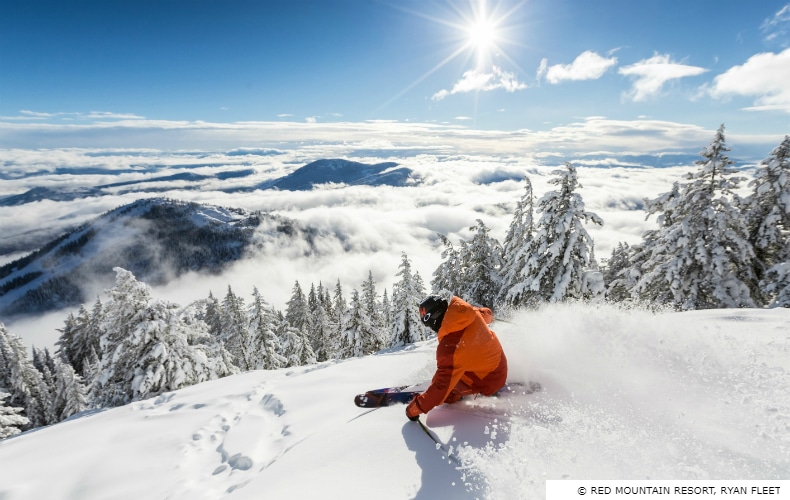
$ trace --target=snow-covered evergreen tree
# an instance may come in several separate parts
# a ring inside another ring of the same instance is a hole
[[[75,334],[79,326],[76,318],[73,313],[69,313],[64,323],[64,328],[56,330],[61,333],[55,344],[56,346],[56,353],[60,358],[62,360],[70,364],[78,363],[79,361],[71,359],[77,357],[72,352],[72,346],[74,343]],[[87,311],[84,306],[81,306],[78,314],[87,316]]]
[[[758,259],[768,267],[782,261],[790,259],[790,136],[786,136],[782,143],[774,149],[769,157],[761,161],[755,171],[755,177],[749,184],[752,188],[752,193],[744,203],[748,216],[750,239],[754,246]]]
[[[384,336],[385,326],[384,318],[382,314],[382,307],[378,300],[376,289],[376,285],[373,276],[372,271],[369,271],[368,277],[361,285],[362,292],[361,297],[363,312],[368,318],[376,340],[375,344],[372,348],[372,352],[380,350],[384,345],[385,341],[390,336]]]
[[[78,374],[83,375],[83,367],[91,352],[99,352],[101,333],[99,326],[103,307],[101,302],[98,298],[90,313],[83,304],[75,317],[71,312],[64,323],[64,327],[58,330],[61,334],[56,344],[56,354],[62,360],[70,364]]]
[[[756,258],[755,272],[760,280],[760,289],[766,293],[764,298],[766,303],[778,305],[790,305],[786,297],[790,296],[786,267],[790,265],[790,136],[785,136],[783,142],[772,151],[769,157],[761,161],[755,172],[755,177],[749,184],[752,188],[752,193],[745,201],[743,209],[746,213],[749,230],[749,240],[753,246]]]
[[[179,306],[162,300],[152,299],[149,286],[136,280],[131,272],[115,267],[116,277],[116,286],[108,291],[111,300],[106,304],[102,328],[105,333],[101,340],[102,354],[97,376],[91,388],[91,401],[94,406],[118,406],[229,374],[234,370],[223,362],[226,357],[220,355],[208,345],[190,345],[190,338],[208,338],[208,326],[203,322],[183,319]]]
[[[307,295],[307,299],[308,307],[311,313],[319,306],[320,302],[320,294],[316,290],[315,285],[311,283],[310,291]],[[319,288],[322,286],[319,282]]]
[[[632,248],[626,243],[620,242],[613,250],[611,256],[606,263],[603,273],[603,277],[607,287],[606,295],[609,300],[616,302],[624,301],[629,299],[631,295],[630,289],[633,283],[629,283],[628,279],[624,274],[631,266],[631,262]]]
[[[55,366],[55,370],[52,405],[56,421],[61,421],[88,408],[88,403],[87,388],[81,378],[75,371],[70,364],[56,360]]]
[[[32,354],[32,362],[34,367],[39,371],[46,386],[50,389],[50,394],[54,383],[55,361],[50,354],[47,348],[42,349],[32,346],[31,350]]]
[[[332,298],[332,308],[330,312],[330,319],[331,327],[329,336],[325,337],[323,347],[326,354],[326,359],[336,359],[339,355],[341,338],[345,330],[349,312],[348,307],[340,281],[338,278]]]
[[[294,328],[303,332],[307,332],[310,325],[310,312],[307,300],[298,281],[296,281],[292,290],[292,294],[286,306],[285,320]]]
[[[81,376],[86,386],[87,394],[91,394],[91,387],[94,382],[99,371],[100,362],[98,353],[96,350],[92,350],[89,356],[84,360],[81,372]]]
[[[222,329],[220,336],[222,343],[231,355],[235,366],[244,372],[254,369],[255,363],[252,343],[244,299],[233,292],[229,285],[226,295],[222,302],[220,312]]]
[[[516,206],[511,223],[502,246],[502,266],[500,272],[502,282],[498,299],[500,303],[509,306],[515,305],[508,302],[509,291],[524,280],[527,260],[531,254],[531,246],[535,229],[534,218],[534,195],[531,180],[525,175],[525,191]]]
[[[393,333],[390,345],[394,347],[406,345],[424,340],[433,333],[421,323],[419,315],[419,304],[425,296],[424,286],[418,273],[412,273],[411,264],[407,256],[404,252],[397,276],[401,279],[393,286],[392,312]]]
[[[7,403],[7,399],[10,398],[11,394],[0,390],[0,440],[20,433],[22,429],[26,427],[29,423],[29,419],[21,414],[24,411],[22,407],[11,406]]]
[[[500,275],[502,250],[498,241],[488,235],[490,230],[481,219],[477,219],[477,224],[468,229],[475,233],[471,240],[463,242],[460,252],[460,257],[462,273],[462,281],[454,292],[464,300],[474,305],[492,308],[501,288],[501,280]]]
[[[281,349],[280,353],[285,360],[285,367],[291,367],[313,364],[317,362],[310,340],[303,330],[293,327],[286,317],[279,313],[276,320],[276,332],[280,341]]]
[[[210,291],[205,303],[205,310],[202,319],[207,324],[209,333],[213,337],[219,339],[222,335],[223,330],[222,323],[222,307],[218,299]]]
[[[670,195],[665,195],[648,204],[649,215],[660,210],[664,212],[657,231],[650,234],[637,261],[639,278],[633,289],[633,295],[653,303],[669,304],[684,310],[692,309],[751,306],[755,304],[752,298],[757,286],[754,271],[754,252],[749,242],[746,224],[739,211],[736,190],[740,181],[726,153],[730,149],[726,146],[723,124],[717,132],[713,142],[700,153],[703,159],[696,162],[700,169],[688,175],[688,182],[677,186]]]
[[[583,290],[586,276],[591,267],[592,239],[585,227],[585,223],[603,224],[602,219],[594,213],[586,211],[581,195],[577,191],[581,186],[578,180],[576,168],[568,162],[565,169],[552,172],[556,177],[548,181],[559,189],[547,192],[539,201],[537,212],[541,214],[523,273],[522,281],[513,285],[507,293],[506,302],[515,306],[533,305],[543,301],[556,302],[569,298],[584,298]]]
[[[463,282],[463,275],[461,259],[459,250],[455,249],[452,243],[447,236],[440,234],[438,235],[444,246],[441,256],[443,260],[434,272],[431,284],[433,291],[448,290],[457,293],[461,289]]]
[[[382,340],[382,347],[389,345],[393,335],[393,331],[394,323],[393,319],[392,308],[387,289],[385,288],[382,294],[381,309],[381,313],[383,325],[383,328],[381,332]]]
[[[44,381],[42,374],[37,370],[28,356],[26,347],[19,337],[9,332],[4,325],[0,322],[0,388],[11,395],[7,404],[12,407],[20,407],[24,409],[23,414],[29,421],[28,425],[22,430],[48,425],[56,421],[51,409],[52,405],[50,390]]]
[[[331,358],[331,342],[334,332],[334,328],[331,315],[333,309],[331,299],[327,299],[326,292],[320,282],[317,289],[311,285],[311,290],[308,296],[308,306],[310,313],[309,319],[308,336],[311,340],[312,345],[315,356],[318,361],[325,361]]]
[[[379,339],[376,331],[372,324],[359,295],[358,290],[352,289],[350,309],[340,341],[338,356],[341,359],[353,357],[359,357],[376,352],[379,348]]]
[[[776,264],[769,269],[761,282],[765,288],[765,292],[771,299],[770,306],[790,307],[790,260]]]
[[[275,317],[271,306],[265,301],[256,287],[253,287],[253,299],[249,313],[249,326],[250,330],[249,337],[253,344],[251,350],[254,354],[255,369],[277,369],[285,366],[286,360],[280,353],[281,345],[276,333]]]

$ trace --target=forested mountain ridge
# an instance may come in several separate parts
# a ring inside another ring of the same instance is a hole
[[[318,185],[330,183],[339,183],[353,185],[369,185],[374,186],[383,185],[402,186],[407,182],[412,173],[411,169],[403,167],[399,168],[397,163],[387,162],[372,165],[341,159],[322,159],[310,163],[285,176],[262,185],[261,188],[273,188],[289,190],[309,190]]]
[[[112,267],[123,266],[155,285],[188,271],[218,272],[228,263],[242,258],[256,230],[269,232],[275,237],[312,239],[310,231],[285,218],[261,213],[250,213],[243,210],[196,204],[158,198],[151,198],[136,201],[113,210],[51,241],[29,255],[0,267],[0,318],[46,311],[80,304],[91,298],[84,295],[88,284],[110,285],[113,279]]]

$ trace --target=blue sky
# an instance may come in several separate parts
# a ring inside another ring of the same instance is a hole
[[[401,123],[443,124],[478,131],[553,131],[593,118],[619,123],[618,133],[647,121],[688,125],[712,132],[723,122],[733,135],[781,137],[790,131],[790,4],[787,0],[501,0],[432,1],[428,0],[245,0],[27,1],[0,0],[0,147],[14,146],[20,136],[42,130],[43,124],[106,127],[108,122],[140,128],[145,124],[270,122],[363,124],[383,120]]]

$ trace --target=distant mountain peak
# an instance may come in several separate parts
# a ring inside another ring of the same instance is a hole
[[[387,162],[375,164],[368,164],[342,159],[319,159],[299,168],[287,176],[266,183],[263,187],[287,190],[309,190],[318,185],[332,183],[350,185],[389,185],[400,186],[405,185],[412,174],[412,170],[404,167],[398,168],[399,164],[394,162]]]

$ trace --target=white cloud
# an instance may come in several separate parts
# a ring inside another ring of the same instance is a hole
[[[51,118],[57,115],[52,113],[36,112],[28,110],[21,110],[20,115],[31,118],[40,119]]]
[[[88,114],[74,113],[76,117],[84,119],[104,119],[127,120],[137,120],[144,119],[144,117],[138,115],[126,113],[116,113],[108,112],[92,111]]]
[[[687,77],[696,76],[709,71],[704,68],[673,62],[669,55],[661,55],[657,54],[652,57],[628,66],[623,67],[618,70],[620,74],[634,78],[633,88],[625,96],[635,102],[643,101],[660,93],[667,82]]]
[[[790,25],[790,4],[786,4],[771,17],[766,19],[761,26],[761,29],[765,35],[765,40],[769,42],[779,42],[782,46],[786,47],[790,41],[787,36]]]
[[[510,93],[527,88],[527,85],[517,80],[514,73],[507,72],[496,66],[494,66],[491,73],[487,73],[476,70],[471,70],[464,73],[461,79],[455,84],[451,90],[442,89],[432,96],[432,100],[439,101],[451,95],[460,93],[493,91],[491,90],[503,89]]]
[[[19,119],[37,119],[41,120],[48,119],[55,119],[72,120],[76,119],[85,120],[98,120],[102,119],[109,120],[140,120],[145,118],[138,115],[127,113],[118,113],[98,111],[92,111],[87,113],[79,112],[59,112],[55,113],[39,112],[28,110],[21,110]]]
[[[735,66],[715,78],[712,85],[708,90],[709,94],[716,99],[736,95],[752,97],[756,100],[753,106],[746,109],[755,111],[776,110],[790,113],[790,49],[786,49],[782,52],[777,54],[771,53],[763,53],[752,56],[742,66]]]
[[[547,59],[543,59],[538,70],[538,79],[544,77],[549,83],[556,84],[566,81],[594,80],[602,77],[609,69],[617,64],[617,57],[604,57],[593,51],[585,51],[576,58],[571,64],[563,65],[561,64],[549,66]]]

